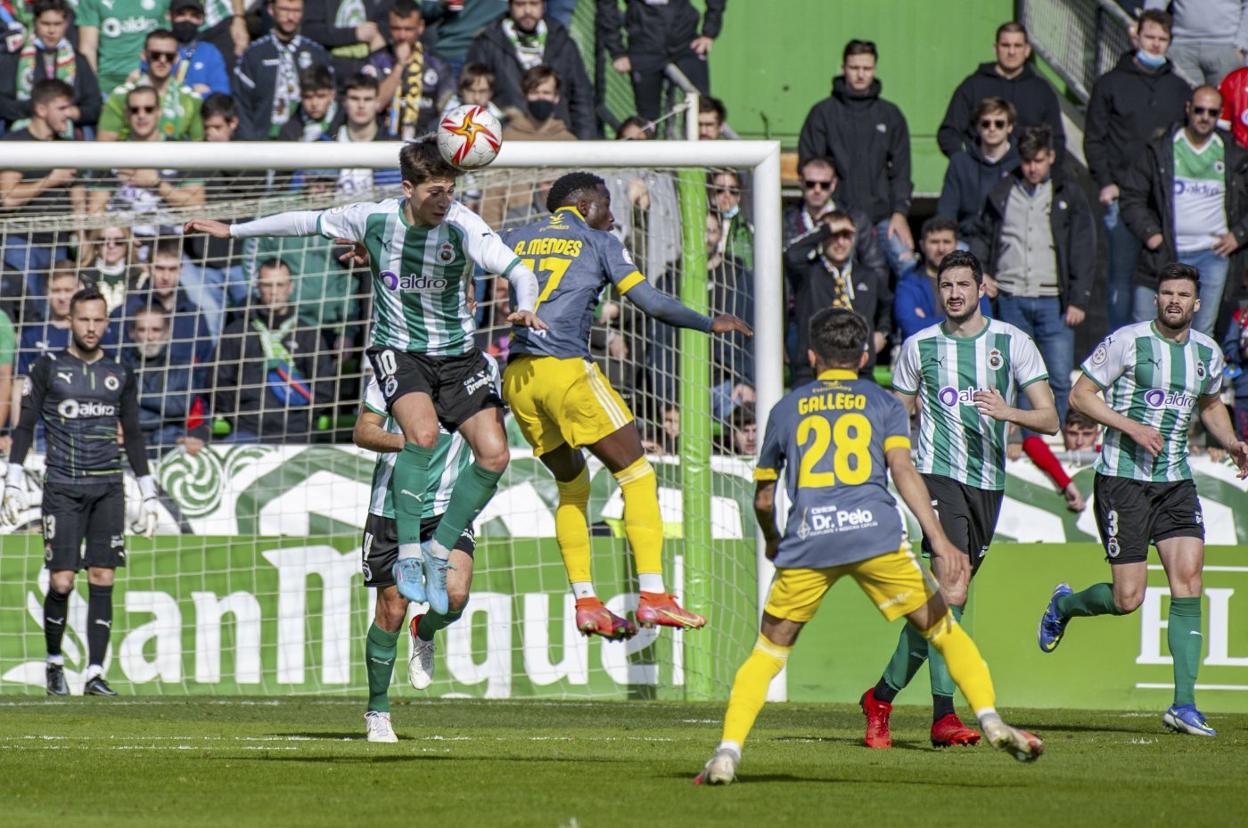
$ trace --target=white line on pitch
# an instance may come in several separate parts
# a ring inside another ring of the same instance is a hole
[[[1248,572],[1248,567],[1244,566],[1229,566],[1207,565],[1202,568],[1202,571],[1209,572]],[[1151,564],[1146,567],[1150,571],[1165,571],[1162,565]]]
[[[1248,691],[1248,685],[1203,684],[1195,684],[1195,689],[1199,690],[1222,691]],[[1173,689],[1175,685],[1172,683],[1137,683],[1134,685],[1136,689]]]

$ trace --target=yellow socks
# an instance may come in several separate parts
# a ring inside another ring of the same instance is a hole
[[[661,579],[663,531],[657,491],[657,479],[653,468],[643,456],[632,464],[614,475],[620,488],[624,504],[624,523],[625,533],[634,555],[636,570],[640,578],[642,591],[663,592]],[[644,576],[657,576],[650,579]]]
[[[559,502],[555,516],[557,540],[570,583],[591,583],[591,566],[590,539],[588,525],[588,504],[590,496],[590,480],[587,468],[583,467],[579,475],[570,482],[556,482],[559,494]]]
[[[987,665],[974,642],[949,612],[929,630],[921,631],[921,635],[944,657],[949,673],[977,715],[983,711],[991,711],[995,704],[995,693]]]
[[[776,645],[760,633],[753,650],[736,674],[725,718],[721,744],[728,743],[736,747],[739,751],[764,703],[770,682],[784,667],[792,648]]]

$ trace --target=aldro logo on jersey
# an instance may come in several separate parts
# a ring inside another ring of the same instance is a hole
[[[952,408],[957,405],[974,405],[973,395],[979,390],[971,387],[961,390],[953,386],[945,386],[940,389],[937,394],[937,398],[942,405]]]
[[[58,415],[67,420],[90,417],[117,417],[115,406],[98,402],[90,401],[81,403],[73,399],[67,399],[58,404],[57,409]]]
[[[450,283],[450,279],[430,277],[424,274],[417,274],[405,276],[400,276],[392,271],[384,271],[379,274],[384,286],[391,291],[400,290],[439,291],[446,290]]]
[[[1170,408],[1189,409],[1194,405],[1196,400],[1195,396],[1182,392],[1168,392],[1162,389],[1153,388],[1144,393],[1144,401],[1152,409]]]

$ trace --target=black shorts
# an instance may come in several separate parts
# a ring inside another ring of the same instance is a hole
[[[395,520],[370,513],[366,519],[362,549],[362,569],[366,587],[386,587],[394,584],[393,568],[398,556],[397,524]],[[475,550],[475,539],[470,525],[465,530],[454,547],[472,558]],[[420,541],[424,542],[432,539],[441,519],[441,515],[422,520]]]
[[[1150,482],[1097,474],[1094,478],[1095,519],[1109,564],[1137,563],[1147,560],[1149,544],[1176,537],[1192,537],[1204,539],[1203,515],[1195,484],[1190,480],[1171,482]]]
[[[494,371],[486,356],[476,347],[467,354],[455,356],[433,356],[387,348],[369,348],[366,352],[377,378],[388,408],[404,395],[415,392],[425,393],[431,397],[440,423],[452,433],[465,421],[480,411],[493,407],[503,408],[503,403],[493,381]]]
[[[116,568],[125,566],[124,511],[125,507],[122,481],[109,484],[62,485],[52,483],[44,484],[42,505],[45,568],[55,571],[77,571],[87,567]],[[85,539],[85,556],[82,548]]]
[[[923,474],[932,504],[943,530],[951,542],[969,555],[972,577],[976,574],[984,559],[992,542],[1004,497],[1004,491],[979,489],[942,476]],[[933,550],[925,536],[922,542],[922,553],[930,558]]]

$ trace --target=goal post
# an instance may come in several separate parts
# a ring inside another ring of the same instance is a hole
[[[569,169],[669,171],[677,196],[680,222],[679,295],[687,305],[702,312],[710,311],[706,280],[692,274],[706,273],[708,257],[705,242],[707,172],[721,167],[749,171],[753,225],[753,349],[757,431],[760,443],[769,411],[782,395],[784,311],[781,254],[780,145],[774,141],[511,142],[505,144],[495,162],[477,176],[487,180],[498,171],[547,170],[554,176]],[[227,169],[254,172],[320,169],[394,169],[401,143],[273,142],[191,143],[8,142],[0,167],[14,170],[64,168],[81,170],[166,169],[190,172]],[[677,336],[679,376],[675,378],[680,403],[679,478],[679,541],[669,540],[666,573],[670,587],[690,609],[710,616],[712,630],[728,596],[715,569],[722,565],[716,552],[717,483],[710,389],[702,379],[712,358],[710,338],[686,330]],[[718,646],[712,631],[672,635],[672,671],[682,677],[677,695],[694,700],[725,697],[732,673],[747,650]],[[358,477],[367,475],[350,462],[314,447],[319,453],[253,479],[231,518],[241,527],[245,508],[250,526],[259,526],[273,503],[262,489],[265,483],[323,469]],[[754,593],[749,599],[752,626],[760,611],[773,568],[763,555],[761,536],[755,530]],[[342,519],[284,520],[282,532],[345,536]],[[532,562],[530,545],[519,541],[505,553],[508,564],[546,573],[563,570],[559,560]],[[0,611],[35,615],[34,593],[0,598]],[[334,541],[318,550],[324,572],[338,572],[336,556],[351,544]],[[279,676],[271,686],[267,653],[247,663],[265,674],[257,689],[266,690],[285,681]],[[755,526],[747,501],[732,505],[743,527]],[[187,642],[207,634],[184,619],[181,637]],[[307,658],[314,659],[333,650],[327,639],[315,653],[309,637]],[[268,607],[262,602],[235,616],[263,616]],[[154,589],[131,601],[138,607],[162,594]],[[232,592],[219,602],[245,604],[245,592]],[[243,639],[240,621],[226,640],[240,647]],[[285,562],[279,549],[252,553]],[[25,231],[25,219],[9,215],[10,227]],[[308,620],[307,636],[329,634]],[[772,687],[772,698],[783,697],[783,680]],[[13,684],[0,678],[0,692],[14,692]],[[210,203],[201,209],[205,215],[222,215]],[[282,620],[279,634],[298,622]],[[0,642],[0,667],[9,658]],[[234,461],[213,460],[222,471]],[[197,491],[207,501],[216,496],[212,491]],[[241,561],[239,548],[231,544],[230,554]],[[632,564],[616,564],[626,575]],[[479,631],[462,635],[480,638]]]

